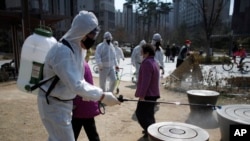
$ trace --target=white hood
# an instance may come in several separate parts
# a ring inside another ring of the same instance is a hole
[[[96,28],[98,27],[98,21],[96,17],[92,12],[84,11],[80,11],[75,17],[72,22],[71,27],[65,34],[61,39],[62,40],[63,38],[70,42],[72,42],[76,44],[80,44],[80,40],[90,32]]]

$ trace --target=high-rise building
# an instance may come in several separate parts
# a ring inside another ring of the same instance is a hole
[[[234,34],[247,35],[249,36],[250,34],[250,2],[249,0],[234,0],[234,8],[232,20],[232,29]]]
[[[134,39],[135,33],[135,23],[134,16],[135,14],[133,12],[133,5],[128,3],[125,3],[123,6],[123,10],[124,26],[125,30],[127,34],[128,40],[131,41]]]
[[[72,14],[73,14],[72,17],[76,14],[81,10],[85,10],[94,12],[98,19],[100,27],[101,27],[102,31],[110,31],[110,32],[114,31],[115,25],[115,13],[114,0],[70,0],[74,3],[70,5],[62,5],[61,8],[65,10],[66,8],[70,9]],[[63,2],[61,3],[67,3],[65,2],[69,0],[59,0]]]
[[[97,15],[99,21],[100,27],[101,25],[102,30],[109,31],[111,32],[114,31],[115,27],[115,13],[114,0],[97,0],[95,1],[99,4],[99,8],[98,11],[96,9],[97,14],[98,12],[98,17]]]
[[[190,0],[173,0],[174,6],[174,20],[175,26],[178,26],[184,23],[185,24],[190,28],[194,27],[202,23],[203,21],[203,17],[200,11],[201,11],[201,9],[198,5],[198,3],[201,3],[201,0],[191,0],[191,3]],[[223,7],[220,16],[221,22],[228,25],[230,22],[229,14],[230,0],[224,0]],[[213,7],[211,6],[213,1],[211,0],[207,1],[204,1],[207,6],[208,9],[205,9],[209,12],[206,13],[211,13],[210,10],[211,11]],[[218,7],[214,7],[215,9]],[[209,15],[206,16],[209,17]],[[216,13],[216,10],[215,11]]]
[[[123,12],[119,10],[118,9],[115,13],[115,23],[116,27],[124,27],[124,23]]]

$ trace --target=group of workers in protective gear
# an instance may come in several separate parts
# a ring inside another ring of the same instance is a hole
[[[87,82],[84,77],[85,67],[83,67],[87,50],[93,46],[100,30],[98,25],[98,21],[95,15],[91,12],[81,10],[74,18],[70,28],[57,43],[57,44],[50,49],[45,59],[43,70],[43,78],[48,79],[56,75],[59,79],[52,90],[48,90],[53,83],[53,78],[40,87],[37,99],[39,114],[43,124],[48,132],[48,141],[74,141],[75,139],[72,127],[72,121],[73,99],[75,99],[77,95],[81,97],[82,100],[100,102],[108,106],[117,105],[121,103],[113,94],[116,78],[115,72],[119,69],[119,60],[121,57],[124,61],[124,55],[120,51],[118,42],[116,41],[112,43],[113,39],[111,32],[105,32],[103,36],[103,42],[99,43],[96,48],[95,55],[96,62],[99,68],[99,87],[93,85]],[[153,35],[151,44],[146,45],[146,41],[142,40],[138,46],[134,50],[132,56],[132,63],[136,68],[137,79],[140,80],[140,86],[144,86],[142,77],[138,76],[141,63],[147,58],[148,62],[154,67],[153,70],[157,72],[158,70],[155,63],[157,63],[158,68],[162,68],[164,74],[163,52],[161,46],[162,37],[157,33]],[[148,91],[136,91],[136,97],[143,101],[145,96],[150,99],[156,100],[159,96],[159,83],[155,86],[157,90],[157,94],[151,95],[147,95]],[[140,117],[146,114],[141,115],[141,112],[145,111],[138,107],[137,112]],[[159,73],[154,73],[153,82],[159,81],[159,79],[155,79],[154,77],[159,75]],[[144,68],[147,68],[147,62],[144,62]],[[107,86],[106,82],[110,84]],[[50,91],[49,95],[46,94]],[[152,105],[150,107],[152,110]]]

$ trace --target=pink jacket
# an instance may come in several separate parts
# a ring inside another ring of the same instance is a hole
[[[160,84],[159,80],[160,76],[159,71],[159,67],[153,56],[150,56],[143,60],[143,61],[141,64],[139,72],[139,76],[137,84],[137,88],[135,93],[135,97],[144,98],[147,96],[154,97],[160,97],[159,82]]]
[[[243,58],[245,58],[247,55],[246,51],[244,50],[246,49],[241,49],[237,51],[232,55],[237,56],[239,56]]]
[[[81,97],[80,96],[76,96],[76,97],[73,101],[74,108],[73,113],[73,118],[92,118],[100,114],[100,112],[98,106],[98,102],[88,101],[83,101]],[[85,70],[84,77],[87,82],[93,85],[93,79],[91,71],[89,66],[87,62],[84,63]]]

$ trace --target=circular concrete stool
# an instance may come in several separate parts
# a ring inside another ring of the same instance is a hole
[[[209,135],[206,131],[201,128],[190,124],[175,122],[160,122],[150,125],[148,128],[148,133],[150,141],[208,141],[209,139]]]
[[[221,107],[223,108],[215,110],[217,111],[217,113],[220,127],[221,135],[221,141],[229,141],[230,135],[230,125],[250,125],[250,105],[244,104],[237,104],[235,105],[226,105]]]
[[[190,106],[190,111],[193,112],[199,112],[211,113],[213,111],[213,107],[207,106],[205,105],[215,105],[217,101],[219,94],[219,93],[214,91],[208,90],[188,90],[187,92],[188,96],[188,100],[191,105]],[[197,106],[200,104],[202,106]],[[198,105],[195,105],[196,104]]]

